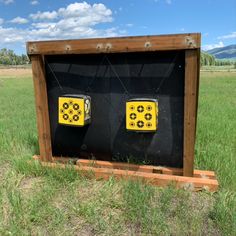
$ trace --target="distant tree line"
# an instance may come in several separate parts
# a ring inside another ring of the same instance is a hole
[[[24,54],[20,55],[16,55],[13,50],[9,50],[9,49],[4,48],[0,50],[0,65],[20,65],[29,64],[30,62],[28,56]],[[232,65],[234,64],[235,66],[235,61],[227,60],[219,60],[214,57],[214,56],[209,54],[205,52],[201,52],[201,56],[200,60],[201,66],[217,66]]]
[[[235,65],[235,61],[229,60],[221,60],[217,59],[212,55],[209,54],[205,52],[201,52],[201,56],[200,60],[201,66],[220,66],[231,65]]]
[[[13,50],[9,50],[9,49],[4,48],[0,50],[0,64],[5,65],[20,65],[29,64],[29,60],[28,56],[24,54],[20,55],[16,55]]]

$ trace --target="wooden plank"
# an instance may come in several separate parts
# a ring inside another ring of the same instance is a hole
[[[142,172],[151,173],[165,174],[170,175],[179,175],[179,176],[183,175],[183,169],[179,168],[165,167],[161,166],[143,165],[139,165],[127,163],[112,162],[106,161],[97,161],[99,160],[93,161],[84,159],[80,159],[77,161],[77,165],[86,166],[90,166],[98,168],[120,169],[126,170],[130,170]],[[204,178],[215,179],[215,173],[212,171],[194,170],[194,177],[199,177]]]
[[[112,162],[106,161],[92,160],[73,158],[57,157],[53,157],[51,162],[60,163],[75,163],[80,166],[85,166],[99,168],[117,169],[128,170],[143,172],[150,173],[154,173],[172,175],[177,175],[182,176],[183,174],[183,169],[179,168],[164,167],[160,166],[144,165],[140,165],[128,163]],[[194,177],[216,179],[215,173],[213,171],[195,170],[194,171]],[[34,155],[36,156],[32,157],[36,160],[40,160],[39,156]]]
[[[201,53],[201,49],[199,49],[201,48],[197,49],[197,58],[198,56],[197,60],[198,58],[197,65],[197,73],[198,71],[197,78],[197,91],[196,95],[197,97],[196,96],[197,101],[196,102],[196,116],[195,131],[195,136],[196,138],[197,126],[198,108],[199,94],[200,75],[200,63]],[[201,38],[201,35],[200,36]]]
[[[87,39],[73,40],[44,41],[38,42],[27,42],[27,51],[28,55],[43,54],[43,55],[66,54],[78,54],[101,53],[107,53],[130,52],[154,51],[161,50],[159,51],[168,50],[176,50],[191,49],[200,48],[200,33],[193,33],[191,34],[180,34],[170,35],[148,36],[106,38]]]
[[[33,77],[35,96],[36,112],[37,116],[37,120],[38,136],[39,142],[40,156],[41,160],[47,161],[51,161],[52,159],[51,141],[50,128],[48,109],[48,105],[47,92],[45,77],[43,61],[41,56],[39,55],[35,55],[31,57],[32,67]]]
[[[85,166],[81,166],[75,165],[74,169],[85,175],[93,177],[98,180],[103,179],[107,180],[112,176],[118,179],[128,179],[135,180],[140,179],[145,181],[149,184],[163,187],[174,184],[178,188],[182,188],[191,190],[196,191],[202,190],[206,190],[214,192],[218,189],[218,180],[200,178],[180,176],[160,174],[140,172],[138,171],[123,170],[103,168],[97,168]],[[51,163],[47,162],[41,162],[42,166],[46,167],[55,168],[59,168],[66,169],[66,164]]]
[[[195,137],[196,129],[197,96],[198,90],[197,88],[198,84],[198,74],[199,76],[198,67],[198,50],[185,50],[185,85],[184,108],[184,140],[183,155],[184,153],[183,162],[183,167],[184,173],[183,171],[184,176],[193,176],[194,156]]]

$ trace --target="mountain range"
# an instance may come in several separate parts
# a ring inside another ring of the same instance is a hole
[[[221,59],[236,59],[236,44],[227,46],[224,47],[216,48],[206,51],[208,53],[214,56],[216,57],[214,58]]]

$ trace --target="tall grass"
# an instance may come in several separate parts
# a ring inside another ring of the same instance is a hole
[[[27,162],[38,150],[33,90],[31,78],[5,77],[0,78],[0,186],[0,235],[138,235],[236,235],[236,138],[236,77],[234,73],[216,73],[208,72],[201,75],[200,97],[198,118],[196,152],[196,167],[200,169],[208,169],[216,171],[220,184],[220,189],[218,193],[212,194],[207,192],[197,193],[174,189],[170,186],[163,189],[146,185],[142,182],[124,181],[117,182],[112,178],[106,182],[91,180],[86,179],[70,167],[65,170],[48,170],[37,163],[31,164]]]

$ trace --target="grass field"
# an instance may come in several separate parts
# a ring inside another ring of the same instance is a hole
[[[196,167],[202,169],[215,170],[219,179],[220,185],[220,191],[214,194],[207,192],[193,193],[172,188],[160,188],[148,186],[140,182],[117,182],[112,178],[107,182],[85,179],[69,167],[65,171],[55,170],[48,170],[37,164],[31,165],[26,163],[38,150],[32,81],[31,75],[17,71],[11,73],[4,71],[0,73],[0,202],[0,235],[232,235],[236,235],[236,73],[220,72],[205,72],[201,74],[201,80],[196,149]]]

